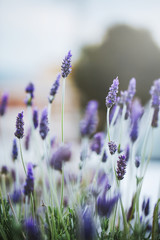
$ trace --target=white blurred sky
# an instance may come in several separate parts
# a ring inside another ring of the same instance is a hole
[[[18,75],[26,73],[31,74],[36,72],[40,69],[52,64],[60,65],[62,59],[68,50],[72,50],[74,62],[78,57],[82,46],[89,44],[100,43],[106,30],[111,26],[118,23],[123,23],[138,27],[144,27],[150,30],[156,42],[160,45],[160,29],[159,25],[160,19],[160,0],[136,0],[132,1],[126,0],[57,0],[0,0],[0,82],[5,75]]]

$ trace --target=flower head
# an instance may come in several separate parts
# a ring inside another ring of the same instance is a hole
[[[60,85],[60,82],[61,74],[59,74],[58,73],[57,78],[53,85],[52,86],[52,87],[50,91],[50,95],[48,99],[50,104],[51,103],[52,103],[54,99]]]
[[[18,150],[17,143],[16,139],[13,140],[12,151],[12,158],[14,162],[17,158],[18,156]]]
[[[160,79],[156,80],[155,80],[153,85],[150,90],[150,92],[152,99],[152,107],[155,108],[159,108],[160,104]]]
[[[118,76],[117,78],[113,80],[113,83],[109,89],[109,92],[107,97],[106,98],[106,105],[109,109],[110,108],[116,103],[118,90],[119,83]]]
[[[26,105],[28,106],[32,106],[32,101],[34,97],[34,84],[33,83],[29,83],[26,88],[25,90],[27,94],[28,92],[27,98],[25,100]]]
[[[121,155],[120,154],[119,159],[117,163],[117,170],[116,171],[118,180],[122,180],[123,179],[126,172],[126,159],[125,155]]]
[[[27,170],[27,175],[26,182],[24,186],[24,194],[28,196],[30,196],[31,192],[32,194],[34,190],[34,180],[33,171],[33,167],[32,163],[28,163]]]
[[[41,236],[40,230],[36,222],[31,218],[30,218],[26,220],[25,219],[24,226],[24,227],[26,234],[28,240],[34,240],[32,239],[36,240],[40,240],[42,239]]]
[[[23,114],[23,110],[20,114],[19,112],[16,120],[16,130],[14,134],[18,139],[22,139],[24,135],[24,127]]]
[[[96,133],[93,138],[93,140],[91,146],[91,150],[97,152],[95,153],[100,154],[102,148],[104,143],[104,133],[100,132],[98,133]]]
[[[107,199],[106,200],[106,196],[104,193],[103,195],[98,197],[97,202],[97,209],[98,213],[101,217],[105,217],[109,218],[113,210],[115,205],[118,201],[120,196],[118,195],[120,194],[115,195],[113,198]]]
[[[148,216],[149,215],[150,203],[150,199],[148,198],[146,202],[144,198],[144,200],[142,204],[142,211],[143,211],[145,216]]]
[[[39,131],[42,139],[44,140],[45,139],[47,135],[49,130],[48,125],[48,113],[46,107],[42,112],[40,124],[40,128]]]
[[[33,115],[32,120],[33,118],[33,123],[35,130],[38,126],[38,110],[35,108],[33,111]]]
[[[0,106],[0,115],[3,116],[5,114],[7,106],[8,100],[8,94],[6,93],[2,96]]]
[[[117,146],[113,141],[109,141],[111,142],[108,142],[109,151],[111,155],[115,154],[115,153],[117,150]]]
[[[135,164],[136,168],[139,168],[140,164],[140,158],[141,157],[137,156],[135,158]]]
[[[136,92],[136,79],[134,78],[132,78],[129,83],[128,89],[127,92],[126,103],[129,104],[131,103]]]
[[[68,78],[66,77],[70,74],[71,70],[71,66],[72,68],[71,63],[71,59],[72,55],[70,50],[63,60],[62,63],[61,67],[62,75],[63,78]]]
[[[21,202],[22,197],[22,193],[21,190],[19,190],[15,189],[11,197],[12,200],[14,204],[16,204],[20,202]]]
[[[108,158],[106,151],[104,151],[102,158],[102,162],[106,162],[107,160],[107,156]]]
[[[29,148],[30,141],[31,135],[31,128],[29,128],[27,134],[25,138],[25,149],[28,150]]]
[[[82,136],[89,136],[95,132],[97,125],[98,121],[97,112],[98,106],[98,102],[94,100],[92,100],[88,102],[88,105],[87,105],[84,119],[80,122],[80,131]]]

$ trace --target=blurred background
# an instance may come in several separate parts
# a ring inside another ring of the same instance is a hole
[[[132,1],[124,0],[115,0],[111,1],[107,0],[41,0],[0,0],[0,98],[3,92],[9,92],[9,108],[5,117],[5,122],[1,125],[1,129],[6,128],[7,134],[4,136],[12,140],[4,147],[10,150],[14,133],[16,116],[18,112],[25,108],[24,101],[26,94],[24,89],[29,82],[35,83],[35,96],[34,103],[40,110],[48,104],[48,95],[51,87],[61,69],[61,61],[70,49],[73,55],[72,62],[73,70],[67,80],[66,89],[65,114],[65,137],[66,141],[73,141],[79,139],[79,122],[81,118],[84,106],[89,99],[97,99],[99,103],[100,127],[102,130],[104,124],[106,108],[105,105],[105,98],[108,92],[108,89],[114,78],[118,76],[120,81],[120,90],[127,90],[128,83],[131,78],[135,77],[137,81],[137,95],[145,105],[149,99],[149,90],[154,80],[160,77],[160,30],[159,26],[160,14],[160,0],[154,0],[150,1],[142,0],[136,0]],[[61,103],[61,89],[52,105],[53,113],[51,127],[54,134],[60,137],[61,132],[60,125]],[[159,165],[153,163],[147,175],[147,179],[144,192],[150,194],[147,189],[157,189],[152,194],[155,195],[159,186]],[[160,155],[159,140],[154,143],[154,158],[159,160]]]

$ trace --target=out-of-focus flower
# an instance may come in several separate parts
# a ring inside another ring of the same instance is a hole
[[[152,99],[152,107],[155,108],[159,108],[160,104],[160,79],[156,79],[158,80],[155,80],[153,85],[152,86],[150,90],[150,92]]]
[[[44,140],[45,139],[47,135],[49,130],[48,125],[48,113],[46,107],[42,112],[41,118],[39,131],[42,139]]]
[[[25,89],[26,93],[28,93],[27,98],[25,100],[25,104],[28,106],[32,106],[32,101],[34,97],[34,88],[35,90],[34,85],[33,83],[29,83]]]
[[[20,202],[21,202],[22,197],[22,193],[21,190],[19,190],[15,189],[11,197],[12,200],[14,204],[16,204]]]
[[[137,169],[140,165],[140,157],[138,156],[136,156],[135,161],[135,165]]]
[[[8,94],[6,93],[2,96],[0,104],[0,116],[3,116],[5,114],[8,102]]]
[[[101,217],[105,217],[109,218],[113,210],[115,205],[118,201],[120,196],[119,195],[119,194],[114,196],[113,198],[108,199],[106,198],[106,194],[102,194],[104,195],[98,197],[97,202],[97,209],[98,213]]]
[[[126,162],[128,162],[130,155],[130,148],[128,143],[125,150]]]
[[[71,156],[71,151],[69,146],[68,145],[64,145],[60,147],[59,147],[57,151],[54,152],[51,158],[50,162],[50,166],[56,170],[62,171],[62,166],[63,162],[66,162],[70,160]]]
[[[106,151],[104,151],[102,158],[102,162],[106,162],[107,160],[107,156],[108,158]]]
[[[24,229],[26,234],[27,240],[40,240],[42,239],[41,235],[40,230],[37,223],[31,218],[27,219],[26,219],[24,223]]]
[[[12,151],[12,158],[14,162],[17,158],[18,156],[18,150],[17,143],[16,139],[13,140]]]
[[[90,101],[89,101],[87,106],[86,109],[85,116],[83,120],[81,121],[80,126],[80,131],[82,136],[89,136],[95,132],[98,122],[97,112],[98,106],[98,102],[94,100]]]
[[[27,176],[26,181],[24,187],[24,193],[26,196],[30,196],[31,192],[32,194],[34,190],[34,180],[33,171],[33,167],[32,163],[28,163],[27,170]]]
[[[23,110],[20,114],[19,112],[16,120],[16,130],[14,134],[18,139],[22,139],[24,135],[24,127],[23,114]]]
[[[99,132],[95,134],[93,138],[93,140],[91,146],[91,150],[97,152],[95,153],[100,154],[104,143],[104,133],[100,132]]]
[[[38,126],[38,112],[37,108],[34,108],[33,113],[33,118],[32,116],[34,128],[36,129]]]
[[[150,205],[150,199],[148,198],[146,202],[144,198],[144,200],[142,204],[142,211],[143,211],[145,216],[148,216],[149,215]]]
[[[70,74],[71,70],[71,66],[72,68],[71,63],[71,59],[72,55],[70,50],[63,60],[62,63],[61,67],[62,75],[63,78],[68,78],[66,77]]]
[[[7,175],[8,171],[8,170],[7,166],[3,165],[1,169],[1,174]]]
[[[125,155],[121,155],[120,154],[119,159],[117,163],[117,170],[116,171],[118,180],[122,180],[123,179],[126,172],[126,159]]]
[[[131,103],[136,92],[136,79],[134,78],[132,78],[129,83],[128,89],[127,92],[126,102],[127,104],[131,104]]]
[[[31,128],[29,128],[27,134],[25,138],[25,149],[28,150],[29,148],[30,141],[31,135]]]
[[[53,85],[52,84],[52,89],[51,87],[49,98],[48,96],[49,103],[52,103],[54,99],[60,85],[60,82],[61,74],[58,74],[58,75]]]
[[[108,142],[109,151],[111,155],[115,154],[115,153],[117,150],[117,146],[113,141],[109,141],[111,142]]]
[[[109,89],[109,92],[107,97],[106,98],[106,105],[109,109],[110,108],[116,103],[118,90],[119,83],[118,76],[117,78],[113,80],[113,83]]]

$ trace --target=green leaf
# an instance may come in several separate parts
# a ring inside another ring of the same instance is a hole
[[[158,199],[158,201],[156,205],[155,206],[153,216],[152,232],[152,240],[158,240],[159,239],[158,236],[158,226],[159,228],[158,223],[158,213],[159,209],[160,199]]]

